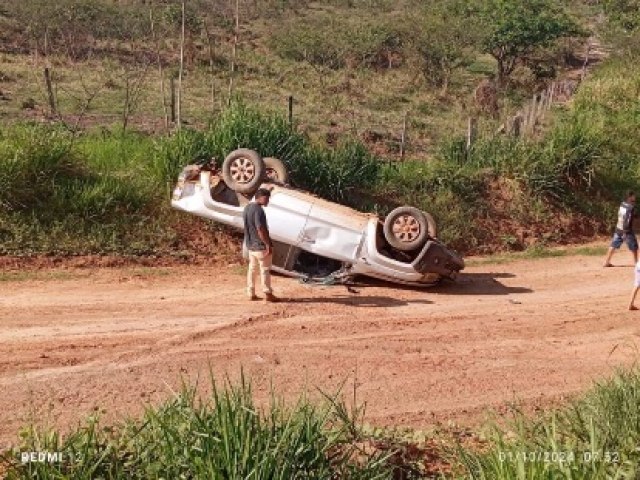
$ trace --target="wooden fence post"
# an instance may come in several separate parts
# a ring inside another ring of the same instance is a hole
[[[49,103],[52,115],[56,115],[57,111],[54,93],[53,91],[51,77],[50,72],[48,67],[44,67],[44,73],[48,96]]]
[[[591,41],[589,41],[585,57],[581,71],[580,80],[580,81],[584,80],[585,75],[586,75],[587,68],[589,64],[590,56],[592,46]]]
[[[477,119],[473,117],[469,117],[467,124],[466,147],[468,152],[475,141],[477,133]]]
[[[289,95],[288,100],[288,118],[290,127],[293,127],[293,105],[294,99],[293,95]]]
[[[170,88],[171,92],[170,99],[170,108],[171,122],[175,124],[176,118],[176,102],[175,81],[175,77],[172,75],[170,79]]]
[[[403,117],[403,123],[401,135],[400,152],[400,160],[404,159],[405,154],[405,150],[406,136],[407,126],[408,112],[405,112],[405,113]]]
[[[533,95],[532,100],[529,106],[528,114],[527,127],[528,133],[533,133],[535,129],[536,113],[536,109],[537,95]]]

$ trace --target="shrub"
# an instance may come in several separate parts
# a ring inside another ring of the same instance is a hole
[[[312,21],[300,20],[291,22],[271,37],[270,46],[280,57],[298,61],[306,61],[312,64],[335,69],[345,67],[370,67],[389,68],[398,64],[393,62],[394,57],[401,56],[402,48],[402,35],[396,27],[381,21],[360,22],[354,25],[344,18],[333,18],[323,17]]]

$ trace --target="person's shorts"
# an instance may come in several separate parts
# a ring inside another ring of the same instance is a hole
[[[627,245],[630,251],[637,251],[639,247],[638,246],[638,242],[635,233],[624,234],[622,235],[616,232],[614,233],[611,245],[612,248],[619,249],[623,242],[626,242]]]

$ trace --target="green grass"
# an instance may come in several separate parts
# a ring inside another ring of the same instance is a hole
[[[514,408],[511,413],[474,431],[439,427],[427,433],[407,428],[392,430],[363,425],[363,407],[346,403],[341,395],[323,396],[313,401],[306,395],[287,405],[273,392],[269,401],[259,406],[255,403],[250,382],[242,376],[237,383],[212,384],[211,395],[198,395],[198,385],[184,387],[163,403],[148,407],[140,418],[130,417],[114,425],[106,425],[94,416],[64,435],[57,431],[28,426],[21,433],[20,444],[0,457],[0,465],[7,479],[146,479],[150,478],[265,479],[414,479],[423,478],[501,480],[575,479],[580,480],[634,479],[640,467],[640,452],[637,447],[640,437],[640,370],[633,368],[619,370],[610,378],[596,382],[587,392],[552,410],[531,417]],[[64,461],[47,463],[21,463],[19,453],[31,451],[64,452]],[[425,472],[433,470],[442,472],[430,478]]]
[[[260,407],[254,402],[251,384],[242,377],[237,385],[226,381],[221,388],[212,379],[212,393],[204,398],[196,394],[196,388],[185,386],[165,403],[157,406],[148,406],[142,418],[131,418],[115,426],[104,426],[95,418],[90,418],[85,425],[65,436],[56,432],[26,428],[22,435],[22,444],[7,456],[6,479],[128,479],[171,478],[246,479],[389,479],[394,469],[399,473],[401,467],[394,467],[389,460],[392,451],[381,451],[366,444],[371,440],[362,433],[360,407],[349,408],[339,396],[324,396],[324,401],[313,403],[304,395],[294,405],[287,405],[274,394],[266,406]],[[58,463],[21,463],[11,460],[22,451],[42,451],[63,452],[68,460]]]
[[[494,265],[510,263],[520,260],[530,260],[574,256],[605,256],[608,246],[589,246],[554,247],[536,246],[527,249],[521,252],[500,253],[477,259],[473,258],[467,259],[465,262],[467,266],[471,266]]]
[[[456,453],[463,467],[464,478],[493,480],[560,479],[592,480],[607,479],[635,479],[640,468],[640,452],[637,447],[640,436],[640,373],[636,368],[629,370],[619,370],[612,379],[600,381],[586,394],[555,412],[532,418],[515,411],[512,422],[507,426],[494,426],[489,430],[487,447],[481,452],[476,449],[460,448]]]

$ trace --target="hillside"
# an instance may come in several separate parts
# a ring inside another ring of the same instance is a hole
[[[444,240],[465,253],[515,249],[591,238],[608,230],[612,208],[624,189],[637,183],[637,147],[628,140],[639,124],[635,111],[638,71],[634,66],[637,25],[630,2],[592,2],[537,0],[523,5],[512,1],[472,2],[445,0],[425,4],[413,0],[238,2],[199,1],[187,2],[184,13],[183,72],[179,73],[183,14],[180,2],[114,2],[107,0],[66,0],[54,3],[31,0],[18,3],[4,2],[0,10],[0,120],[4,126],[0,142],[0,203],[6,207],[0,216],[2,254],[68,253],[151,254],[186,258],[228,241],[209,225],[168,212],[166,195],[181,166],[203,156],[221,156],[242,145],[282,158],[291,167],[295,184],[328,198],[382,214],[397,204],[412,203],[435,214]],[[584,81],[545,115],[521,136],[506,135],[515,112],[528,106],[532,95],[567,77],[576,78],[594,59],[588,47],[596,35],[612,54],[604,63],[591,65]],[[473,148],[464,146],[469,117],[478,122]],[[288,96],[293,96],[293,130],[289,127]],[[170,85],[174,85],[175,118],[172,122]],[[45,68],[52,88],[48,92]]]

